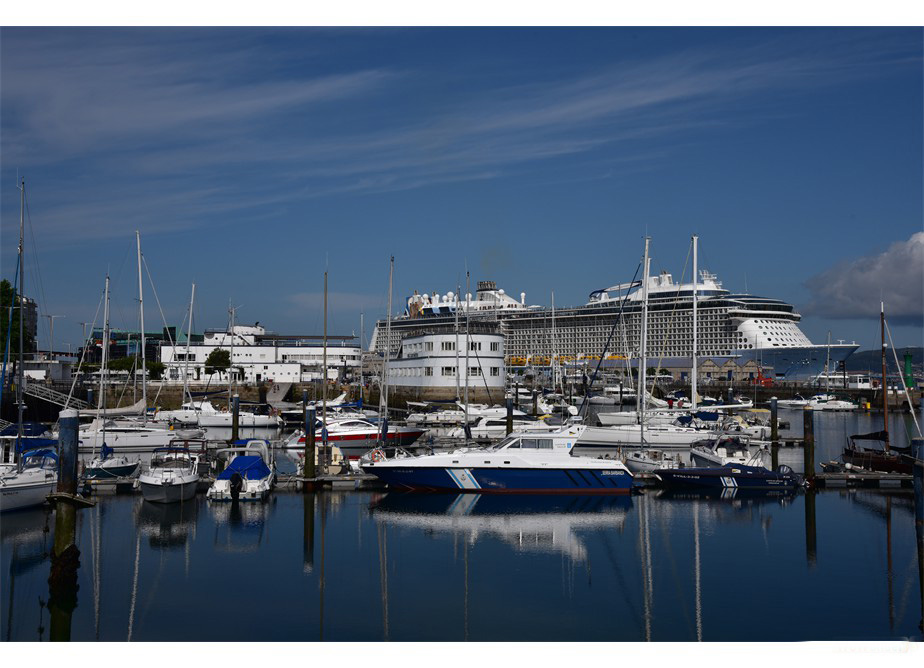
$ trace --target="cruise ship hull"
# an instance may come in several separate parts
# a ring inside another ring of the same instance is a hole
[[[753,360],[763,367],[772,367],[774,376],[781,379],[809,378],[824,372],[827,364],[829,370],[837,369],[839,363],[845,361],[859,346],[855,344],[832,344],[831,346],[823,345],[766,349],[760,350],[754,349],[736,350],[732,353],[742,362]]]

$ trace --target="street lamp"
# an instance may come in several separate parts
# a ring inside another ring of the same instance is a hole
[[[53,359],[54,355],[53,337],[54,325],[54,319],[61,317],[67,317],[63,315],[46,315],[42,316],[50,319],[50,340],[49,349],[50,355],[49,359]]]

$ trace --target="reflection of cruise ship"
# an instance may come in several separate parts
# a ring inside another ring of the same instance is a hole
[[[554,310],[525,304],[525,292],[519,302],[497,289],[493,281],[480,281],[476,297],[461,299],[452,294],[413,295],[403,316],[391,319],[391,351],[395,353],[402,335],[436,324],[449,325],[455,321],[456,307],[474,320],[499,320],[505,343],[508,365],[513,358],[548,357],[554,353],[565,360],[601,355],[612,331],[608,355],[638,357],[643,300],[640,280],[592,292],[586,305]],[[832,365],[845,359],[859,347],[855,344],[813,345],[797,326],[801,318],[791,305],[780,300],[728,292],[714,275],[702,270],[697,286],[698,354],[702,357],[736,357],[740,363],[753,359],[772,369],[777,377],[801,377],[819,374],[829,357]],[[692,325],[693,283],[676,283],[667,272],[649,278],[648,358],[689,358],[692,353]],[[371,342],[371,350],[385,352],[384,320],[377,323]]]

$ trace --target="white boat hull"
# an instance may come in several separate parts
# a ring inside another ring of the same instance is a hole
[[[243,412],[239,414],[238,427],[278,427],[282,422],[278,416],[262,415],[258,415]],[[224,427],[228,428],[232,427],[233,415],[229,412],[223,412],[211,414],[201,414],[199,417],[199,427]]]
[[[610,447],[641,446],[644,436],[644,447],[653,446],[661,448],[689,448],[694,442],[703,440],[709,436],[709,432],[670,426],[646,426],[643,433],[638,425],[625,425],[609,427],[587,427],[577,442],[576,447]]]
[[[52,493],[55,489],[57,482],[56,477],[50,480],[18,485],[11,485],[0,487],[0,512],[2,512],[43,505],[48,494]]]
[[[199,479],[198,478],[167,483],[155,482],[146,482],[142,480],[139,483],[144,500],[156,503],[173,503],[185,501],[192,499],[196,495]]]

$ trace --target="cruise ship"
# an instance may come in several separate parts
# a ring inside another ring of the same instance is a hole
[[[377,321],[369,349],[383,355],[387,344],[395,355],[404,336],[437,325],[453,325],[458,310],[462,324],[466,312],[472,320],[497,320],[505,339],[507,365],[514,360],[546,359],[554,355],[566,360],[597,359],[606,351],[607,357],[638,359],[644,291],[640,280],[592,291],[585,305],[558,309],[527,305],[524,292],[517,301],[492,281],[479,281],[475,295],[413,294],[408,300],[404,314],[391,319],[391,341],[386,343],[386,320]],[[813,344],[797,326],[801,318],[792,305],[777,299],[728,292],[714,274],[700,270],[696,288],[698,357],[733,357],[741,364],[753,359],[777,379],[799,379],[814,376],[844,360],[858,348],[857,343]],[[675,282],[668,272],[648,278],[648,319],[647,358],[652,359],[690,358],[693,350],[693,282]]]

